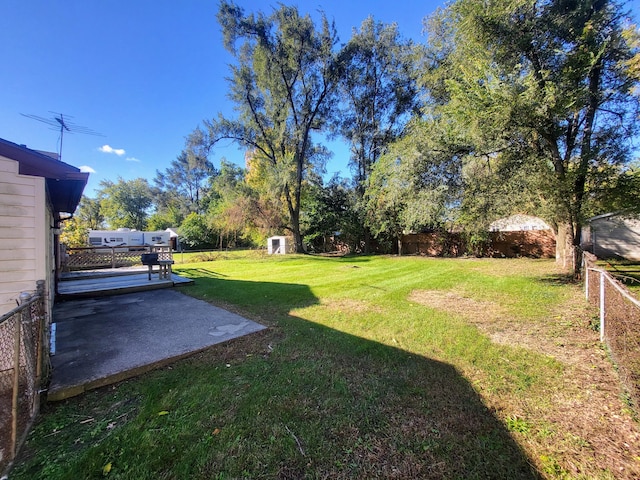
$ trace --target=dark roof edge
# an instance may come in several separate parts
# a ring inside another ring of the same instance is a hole
[[[79,179],[89,175],[82,172],[77,168],[47,155],[18,144],[0,138],[0,155],[13,159],[20,163],[20,174],[56,179],[65,179],[75,177]],[[82,174],[77,176],[73,174]]]
[[[77,207],[89,177],[89,173],[82,172],[77,168],[39,152],[0,138],[0,155],[18,162],[19,166],[19,173],[23,175],[42,177],[46,179],[51,203],[56,213],[73,213]]]

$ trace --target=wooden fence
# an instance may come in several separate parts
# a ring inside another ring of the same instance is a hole
[[[0,317],[0,475],[7,472],[27,434],[39,410],[41,389],[48,374],[48,357],[49,351],[47,322],[45,312],[44,281],[40,281],[36,294],[24,293],[20,295],[20,306]]]
[[[65,248],[61,256],[61,267],[63,271],[69,271],[93,269],[106,268],[115,268],[141,265],[141,255],[145,253],[155,252],[159,253],[159,260],[172,260],[172,251],[169,246],[159,245],[154,246],[137,246],[129,247],[125,246],[115,247],[89,247]]]

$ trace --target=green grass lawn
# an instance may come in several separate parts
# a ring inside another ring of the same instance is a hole
[[[469,320],[469,314],[493,311],[505,325],[530,326],[545,324],[576,290],[556,271],[553,262],[542,260],[443,259],[380,257],[265,256],[256,252],[210,254],[201,262],[189,255],[183,264],[178,254],[175,271],[196,281],[183,292],[231,309],[268,326],[268,330],[221,345],[164,369],[60,403],[46,405],[10,479],[118,479],[429,478],[466,479],[567,478],[551,427],[542,417],[521,414],[548,408],[551,394],[562,385],[563,365],[550,357],[525,348],[495,343]],[[522,446],[537,443],[536,459]],[[446,300],[436,306],[420,299],[437,297]]]

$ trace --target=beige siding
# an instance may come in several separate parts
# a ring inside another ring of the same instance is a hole
[[[0,315],[16,307],[16,301],[21,291],[35,291],[37,280],[51,277],[50,268],[47,263],[50,258],[48,236],[48,217],[47,213],[45,183],[44,178],[19,175],[17,162],[0,156]]]
[[[35,254],[35,248],[25,248],[21,245],[11,249],[4,248],[0,249],[0,261],[5,260],[16,260],[25,261],[34,258]]]

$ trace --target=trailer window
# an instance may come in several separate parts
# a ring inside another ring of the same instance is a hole
[[[89,240],[90,245],[98,246],[101,245],[102,241],[101,237],[90,237]]]

